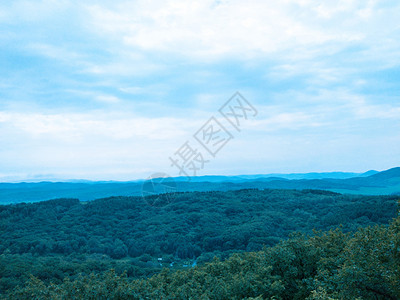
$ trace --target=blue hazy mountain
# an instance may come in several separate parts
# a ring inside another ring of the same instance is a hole
[[[241,182],[250,180],[252,181],[256,180],[265,181],[263,180],[270,181],[280,179],[298,179],[296,180],[305,179],[346,179],[356,177],[365,177],[379,173],[379,171],[371,170],[363,173],[343,172],[325,172],[319,173],[315,172],[309,173],[295,173],[285,174],[279,173],[263,174],[249,175],[227,176],[202,176],[192,177],[191,182],[222,182],[226,181],[235,182]],[[176,181],[187,181],[187,177],[178,177],[173,179]]]
[[[163,180],[174,185],[174,190],[179,191],[222,191],[252,188],[261,189],[273,188],[278,189],[316,189],[327,190],[342,193],[370,195],[400,194],[400,166],[381,172],[371,170],[364,173],[352,173],[340,172],[318,173],[242,175],[236,176],[204,176],[192,177],[189,182],[186,177],[167,178]],[[86,201],[113,196],[137,196],[142,195],[144,180],[126,182],[71,180],[66,182],[33,182],[11,183],[0,183],[0,204],[41,201],[58,198],[75,198]]]

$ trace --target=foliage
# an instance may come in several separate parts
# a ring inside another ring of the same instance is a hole
[[[172,272],[166,269],[147,280],[128,280],[126,273],[118,275],[112,270],[102,275],[92,275],[79,278],[73,282],[66,278],[62,284],[45,284],[33,276],[24,287],[16,289],[8,295],[9,299],[157,299],[400,299],[400,276],[400,216],[388,226],[377,226],[362,228],[355,233],[344,233],[338,229],[327,232],[317,232],[311,237],[301,234],[293,235],[287,240],[258,252],[250,252],[233,255],[223,262],[216,258],[210,263],[187,270]]]
[[[396,196],[365,196],[343,195],[327,191],[303,190],[240,190],[223,192],[192,192],[171,194],[163,207],[150,206],[140,197],[115,197],[80,203],[78,199],[60,199],[30,204],[20,204],[0,206],[0,292],[5,292],[24,285],[31,275],[48,287],[63,288],[65,278],[69,278],[70,282],[94,282],[104,283],[106,270],[114,269],[115,276],[133,285],[132,291],[142,290],[137,285],[148,287],[166,271],[147,281],[132,281],[132,278],[141,278],[153,275],[163,267],[175,270],[196,260],[200,265],[216,256],[223,260],[230,257],[232,253],[249,252],[235,255],[223,262],[213,262],[206,271],[224,270],[199,283],[196,278],[206,275],[205,267],[191,269],[185,272],[172,273],[165,277],[177,276],[176,288],[182,282],[190,283],[185,276],[193,276],[193,290],[205,284],[218,283],[219,287],[212,291],[203,291],[207,297],[218,299],[217,294],[235,298],[232,292],[249,297],[278,295],[284,299],[296,294],[299,299],[314,293],[316,297],[336,291],[344,277],[349,291],[367,286],[376,293],[395,293],[379,285],[389,278],[392,283],[398,278],[398,270],[394,275],[384,273],[388,266],[399,261],[386,261],[386,251],[394,251],[398,245],[380,241],[387,234],[396,234],[385,227],[372,227],[358,231],[354,236],[349,235],[359,227],[378,224],[387,224],[396,214]],[[357,261],[362,255],[356,251],[365,251],[371,255],[371,266],[377,256],[382,262],[374,267],[361,265],[367,261]],[[313,229],[331,231],[327,233],[317,232],[310,238],[300,234],[276,245],[280,241],[286,240],[291,232],[296,231],[311,234]],[[232,264],[247,266],[247,273],[234,274]],[[262,268],[265,279],[251,272],[256,266]],[[269,287],[273,294],[260,292],[259,282]],[[260,256],[268,264],[261,267]],[[162,265],[157,261],[158,256],[163,258]],[[361,279],[351,280],[355,273]],[[342,223],[342,230],[333,230]],[[355,255],[342,256],[347,251]],[[337,265],[344,266],[339,273]],[[192,275],[196,271],[204,275]],[[355,264],[363,269],[354,269]],[[270,247],[258,253],[265,246]],[[323,278],[331,278],[326,283]],[[224,288],[227,283],[231,288]],[[361,239],[370,236],[366,241]]]

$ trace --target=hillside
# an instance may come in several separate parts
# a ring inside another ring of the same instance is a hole
[[[20,204],[0,206],[0,290],[7,290],[27,280],[29,272],[43,280],[59,282],[66,276],[74,278],[80,273],[100,273],[112,268],[122,271],[127,269],[129,277],[139,277],[153,274],[163,267],[177,269],[209,261],[215,256],[225,259],[235,252],[260,250],[265,246],[272,246],[283,239],[287,239],[291,232],[298,231],[311,234],[313,229],[330,230],[342,224],[344,232],[354,232],[358,227],[379,224],[387,224],[396,214],[396,196],[365,196],[343,195],[327,191],[311,190],[246,190],[238,191],[192,192],[149,197],[146,201],[141,197],[116,197],[101,199],[86,203],[75,199],[61,199],[29,204]],[[160,205],[152,206],[154,198]]]
[[[318,232],[312,237],[297,234],[273,247],[265,248],[261,251],[235,254],[223,262],[215,258],[212,262],[186,270],[172,272],[167,269],[148,279],[142,280],[130,280],[125,273],[119,275],[113,270],[99,275],[81,276],[73,281],[67,280],[58,284],[49,284],[33,276],[23,287],[18,288],[8,295],[10,299],[31,299],[32,295],[55,299],[172,299],[213,299],[217,300],[246,299],[307,299],[311,300],[324,299],[342,299],[346,300],[361,299],[391,300],[400,299],[400,287],[398,283],[400,268],[399,250],[393,245],[398,245],[400,234],[400,216],[388,226],[378,226],[361,228],[353,234],[345,234],[339,229],[326,232]]]

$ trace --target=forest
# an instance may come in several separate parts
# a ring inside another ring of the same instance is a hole
[[[236,191],[216,192],[192,192],[158,195],[144,199],[140,197],[112,197],[83,203],[76,199],[59,199],[34,203],[24,203],[0,206],[0,290],[3,295],[27,292],[32,280],[36,280],[52,289],[54,284],[63,286],[68,282],[104,281],[108,276],[132,283],[149,278],[146,284],[162,276],[185,276],[195,271],[204,272],[208,267],[220,265],[226,267],[235,259],[245,263],[277,250],[290,253],[285,247],[291,243],[309,243],[319,237],[343,238],[342,243],[348,243],[360,227],[385,226],[396,216],[398,196],[367,196],[345,195],[327,191],[315,190],[265,190],[248,189]],[[323,251],[334,251],[330,247]],[[111,269],[116,274],[111,276]],[[297,231],[300,235],[292,234]]]

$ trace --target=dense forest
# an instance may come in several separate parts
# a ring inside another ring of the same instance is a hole
[[[48,284],[32,276],[25,286],[18,288],[7,296],[11,299],[181,299],[400,299],[400,217],[396,217],[389,226],[385,225],[361,228],[354,233],[345,233],[339,229],[324,232],[315,232],[311,238],[301,234],[296,234],[272,247],[266,247],[261,251],[235,254],[225,261],[221,261],[215,258],[212,262],[186,270],[173,272],[166,269],[149,279],[129,280],[125,272],[119,276],[113,269],[100,275],[82,276],[73,281],[66,279],[60,284]]]
[[[346,195],[320,190],[247,190],[216,192],[189,192],[155,196],[144,199],[140,197],[114,197],[81,203],[78,199],[60,199],[28,204],[19,204],[0,206],[0,292],[4,293],[24,284],[31,274],[46,283],[61,284],[65,278],[76,279],[80,276],[87,276],[92,273],[100,275],[113,268],[119,276],[125,271],[128,279],[146,277],[156,274],[163,268],[174,271],[204,264],[216,257],[222,260],[228,259],[233,253],[239,253],[259,251],[266,247],[274,246],[282,240],[286,240],[291,232],[297,231],[307,234],[312,234],[313,229],[328,231],[340,226],[344,236],[355,231],[359,228],[379,224],[387,224],[396,214],[396,196],[364,196]]]

